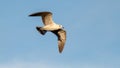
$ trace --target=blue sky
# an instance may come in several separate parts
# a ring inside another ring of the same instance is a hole
[[[120,0],[72,0],[68,1],[62,0],[14,0],[10,1],[6,0],[1,0],[0,3],[0,56],[0,68],[120,68]],[[35,12],[39,12],[40,11],[51,11],[53,14],[53,18],[56,23],[62,24],[65,28],[67,32],[67,39],[66,44],[64,50],[62,54],[59,54],[58,50],[57,41],[57,37],[53,35],[53,34],[49,32],[44,36],[40,35],[36,30],[35,27],[38,26],[43,26],[42,22],[40,17],[28,17],[28,15]]]

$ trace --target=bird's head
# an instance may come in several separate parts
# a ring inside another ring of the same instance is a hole
[[[63,29],[65,28],[61,25],[59,25],[59,28]]]

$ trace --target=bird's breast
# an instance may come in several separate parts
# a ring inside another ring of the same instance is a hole
[[[46,25],[48,26],[44,26],[43,29],[49,31],[61,29],[57,26],[53,25]]]

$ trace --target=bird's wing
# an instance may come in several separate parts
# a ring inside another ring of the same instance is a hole
[[[52,19],[52,13],[50,12],[38,12],[36,13],[31,14],[28,16],[41,16],[42,18],[43,24],[45,25],[49,25],[54,24],[53,20]]]
[[[62,29],[58,29],[60,30],[51,31],[58,37],[58,44],[59,52],[61,53],[63,51],[66,40],[66,31]]]

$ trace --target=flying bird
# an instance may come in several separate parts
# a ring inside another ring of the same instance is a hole
[[[42,27],[37,26],[36,28],[38,32],[39,30],[40,34],[45,35],[47,31],[48,32],[49,31],[55,34],[58,38],[58,48],[60,53],[62,53],[62,51],[63,51],[66,40],[66,31],[65,31],[63,26],[59,24],[56,24],[52,19],[52,13],[50,12],[39,12],[31,14],[28,16],[41,16],[42,18],[42,19],[44,26]]]

